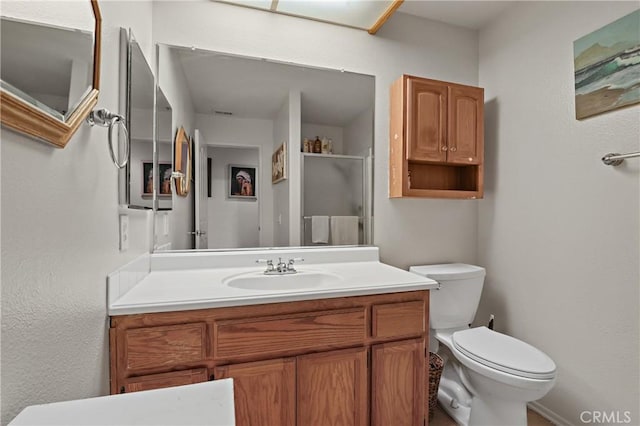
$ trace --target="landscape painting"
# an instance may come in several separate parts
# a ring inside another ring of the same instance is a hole
[[[640,9],[639,9],[575,41],[574,47],[576,118],[581,119],[633,104],[640,103]]]

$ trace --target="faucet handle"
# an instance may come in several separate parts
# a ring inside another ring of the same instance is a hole
[[[304,258],[299,257],[297,258],[290,258],[288,261],[287,270],[292,272],[296,272],[296,270],[294,267],[294,263],[304,261]]]
[[[267,265],[267,271],[271,271],[274,270],[273,260],[271,259],[265,259],[261,258],[256,260],[256,263],[266,263]]]

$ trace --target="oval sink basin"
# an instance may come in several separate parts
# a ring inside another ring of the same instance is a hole
[[[261,272],[254,272],[233,276],[223,280],[223,283],[231,287],[250,290],[272,291],[275,290],[301,290],[328,286],[340,283],[342,280],[339,276],[325,272],[313,271],[300,271],[294,274],[280,275],[266,275]]]

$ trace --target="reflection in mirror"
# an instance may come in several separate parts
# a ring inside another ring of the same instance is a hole
[[[50,26],[3,17],[0,24],[1,36],[2,68],[1,67],[2,87],[61,120],[66,120],[92,88],[93,32]]]
[[[194,176],[195,188],[193,198],[174,197],[174,213],[170,245],[172,249],[208,248],[219,249],[313,245],[371,244],[371,240],[374,77],[336,70],[315,68],[218,52],[161,45],[158,50],[160,86],[173,88],[167,95],[174,108],[174,115],[194,138]],[[232,177],[229,171],[231,165],[240,165],[254,171],[255,197],[231,196]],[[284,158],[284,180],[279,172],[272,181],[272,167],[280,167]],[[194,228],[176,232],[179,225],[192,223]],[[285,144],[285,155],[273,156]],[[156,237],[163,234],[156,219]],[[272,166],[272,158],[279,160]]]
[[[2,124],[26,134],[51,143],[59,147],[64,147],[77,128],[96,103],[99,89],[100,37],[101,19],[97,0],[85,1],[57,1],[3,2],[0,28],[1,94]],[[31,21],[35,9],[38,13],[38,22]]]
[[[121,175],[121,189],[125,195],[123,203],[132,208],[142,208],[151,209],[154,205],[154,187],[159,209],[171,208],[171,193],[168,185],[163,185],[159,178],[163,179],[167,173],[170,177],[171,169],[170,144],[171,140],[171,109],[164,95],[158,89],[157,94],[158,109],[156,124],[156,137],[159,138],[158,167],[154,167],[154,102],[155,82],[153,74],[133,33],[122,29],[121,36],[125,41],[121,40],[122,58],[126,64],[124,93],[127,124],[130,134],[129,163]],[[159,183],[154,186],[154,181]]]
[[[170,210],[172,206],[172,196],[171,173],[173,169],[172,160],[172,109],[167,99],[162,90],[158,87],[156,91],[156,148],[158,169],[158,176],[155,178],[158,183],[157,188],[157,198],[158,200],[157,209],[162,210]]]

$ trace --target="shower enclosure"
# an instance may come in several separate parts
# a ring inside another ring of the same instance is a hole
[[[370,190],[365,182],[370,182],[368,175],[370,171],[371,157],[328,154],[310,154],[304,153],[302,157],[302,193],[303,199],[301,224],[302,228],[303,245],[370,244],[371,238],[370,225],[371,227]],[[331,224],[328,243],[313,243],[312,218],[315,216],[328,216]],[[351,242],[341,242],[337,235],[333,235],[341,227],[334,227],[335,220],[343,220],[346,226],[357,226],[357,237]]]

